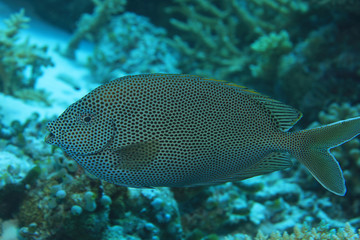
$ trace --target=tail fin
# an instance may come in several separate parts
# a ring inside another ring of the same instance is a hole
[[[337,195],[344,196],[346,192],[345,181],[339,164],[329,150],[350,140],[359,134],[360,134],[360,117],[349,119],[313,129],[301,131],[298,136],[301,140],[301,149],[296,150],[292,153],[301,163],[305,165],[310,172],[323,187]]]

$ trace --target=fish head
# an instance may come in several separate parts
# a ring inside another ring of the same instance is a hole
[[[95,97],[89,94],[71,105],[55,120],[48,123],[47,128],[50,133],[46,136],[45,141],[46,143],[57,146],[64,150],[67,153],[71,155],[83,156],[95,154],[105,149],[111,142],[115,133],[115,126],[109,115],[102,106],[103,102],[100,101]]]

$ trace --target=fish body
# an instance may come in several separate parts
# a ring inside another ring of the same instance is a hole
[[[344,195],[346,190],[341,169],[329,149],[351,139],[360,133],[360,117],[318,128],[296,132],[287,132],[303,115],[293,108],[249,89],[225,82],[191,75],[163,74],[144,74],[123,77],[112,81],[97,88],[70,106],[54,121],[48,123],[49,134],[44,141],[61,148],[87,170],[101,179],[119,185],[130,187],[156,187],[160,186],[175,187],[195,186],[237,181],[290,167],[292,163],[289,157],[293,156],[306,166],[311,173],[325,188],[338,195]]]

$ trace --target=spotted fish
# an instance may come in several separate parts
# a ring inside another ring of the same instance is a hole
[[[176,187],[195,186],[237,181],[287,168],[292,166],[291,155],[303,164],[322,186],[338,195],[344,195],[346,191],[344,179],[341,169],[329,149],[348,141],[360,133],[360,117],[350,119],[314,129],[292,132],[287,131],[303,116],[296,109],[246,88],[222,81],[190,75],[164,74],[144,74],[123,77],[112,81],[97,88],[70,106],[54,121],[48,123],[47,127],[50,132],[45,141],[60,148],[79,163],[84,168],[101,179],[119,185],[130,187],[154,187],[161,186]]]

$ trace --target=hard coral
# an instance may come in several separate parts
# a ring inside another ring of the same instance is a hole
[[[238,233],[225,236],[223,239],[228,240],[252,240],[250,239],[259,240],[345,240],[343,239],[352,240],[358,240],[360,231],[354,228],[348,223],[345,224],[345,227],[341,228],[335,228],[331,229],[328,224],[324,222],[320,222],[316,227],[312,227],[306,222],[302,224],[298,224],[292,229],[292,233],[285,232],[274,231],[270,234],[263,234],[260,230],[254,238],[250,237],[249,235]]]
[[[293,234],[288,234],[287,232],[281,233],[276,231],[269,235],[271,236],[266,236],[260,232],[259,232],[255,238],[255,240],[320,240],[345,239],[354,240],[359,239],[359,234],[357,234],[355,229],[351,227],[351,225],[347,223],[344,228],[335,229],[331,229],[325,222],[321,222],[319,226],[311,228],[308,224],[305,223],[301,225],[296,225],[293,230]]]
[[[192,64],[184,65],[185,72],[194,72],[210,74],[217,77],[228,79],[234,74],[245,73],[249,74],[248,66],[251,64],[258,64],[256,59],[257,55],[251,52],[253,48],[259,49],[255,46],[269,41],[280,32],[280,37],[285,36],[285,44],[280,44],[270,48],[266,47],[269,51],[280,50],[284,47],[288,50],[292,45],[289,41],[289,37],[284,29],[290,25],[292,21],[300,15],[305,14],[308,9],[307,3],[302,1],[286,1],[268,0],[246,1],[237,0],[215,1],[206,1],[202,0],[190,1],[175,0],[176,5],[167,9],[171,13],[180,13],[186,21],[172,18],[171,23],[177,28],[186,33],[181,36],[175,36],[172,44],[183,52],[183,54],[198,64]],[[189,62],[186,58],[185,63]]]
[[[171,22],[178,32],[170,42],[176,48],[180,50],[184,57],[180,59],[180,67],[183,71],[236,82],[250,86],[268,95],[272,96],[304,111],[304,116],[308,117],[307,124],[315,119],[313,112],[321,111],[329,101],[354,101],[358,98],[360,71],[359,56],[355,53],[359,52],[359,33],[355,24],[360,18],[358,12],[344,10],[345,5],[354,6],[355,10],[359,4],[345,4],[330,4],[326,6],[317,2],[310,3],[302,0],[297,1],[281,0],[226,0],[222,1],[188,0],[174,0],[175,4],[167,9],[172,15]],[[342,88],[338,88],[339,80],[348,82]],[[342,10],[336,7],[342,5]]]
[[[0,53],[1,57],[0,64],[0,92],[10,95],[14,95],[19,90],[25,88],[34,88],[35,83],[37,78],[42,75],[42,67],[52,66],[53,64],[48,56],[46,56],[47,46],[39,47],[30,43],[28,39],[20,43],[20,39],[19,34],[20,30],[26,28],[30,19],[26,17],[23,9],[18,13],[14,14],[4,21],[7,28],[0,30]]]
[[[129,12],[113,18],[109,24],[104,26],[100,32],[98,44],[95,46],[93,55],[90,59],[89,65],[91,69],[93,78],[98,82],[108,81],[127,73],[152,73],[156,72],[175,73],[180,72],[177,68],[177,53],[166,41],[166,30],[153,25],[147,18]]]
[[[75,51],[80,43],[84,38],[89,38],[94,41],[96,39],[96,35],[100,30],[102,26],[110,21],[112,15],[120,13],[124,11],[124,7],[126,4],[126,0],[93,0],[95,7],[93,14],[83,14],[79,22],[78,21],[78,26],[67,47],[65,51],[65,55],[70,58],[75,58]]]

